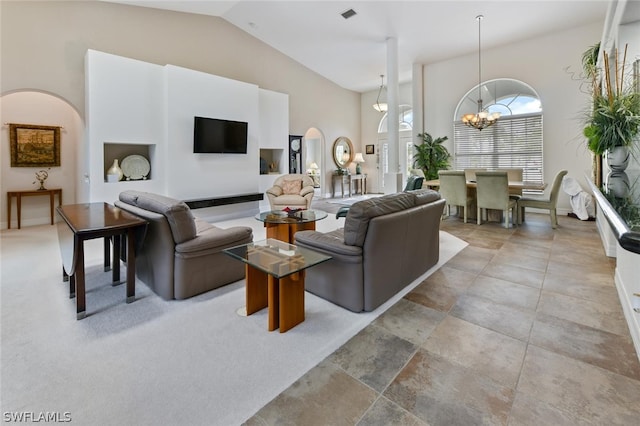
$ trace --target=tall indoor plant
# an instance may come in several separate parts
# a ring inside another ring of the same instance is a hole
[[[431,180],[438,179],[438,170],[447,169],[449,165],[450,154],[447,149],[443,144],[449,137],[440,137],[435,139],[429,134],[425,132],[417,135],[422,139],[422,144],[414,144],[415,149],[415,153],[413,157],[413,166],[422,170],[426,180]]]
[[[609,55],[603,51],[604,67],[604,80],[601,89],[597,82],[597,71],[592,69],[592,75],[594,87],[592,100],[593,104],[587,118],[584,134],[587,139],[589,149],[596,154],[601,155],[606,153],[610,167],[614,170],[623,170],[626,165],[616,165],[613,161],[617,156],[627,160],[629,155],[628,150],[640,132],[640,94],[634,91],[630,82],[625,81],[626,45],[622,62],[618,62],[618,53],[616,49],[614,56],[615,63],[613,69],[610,66]]]

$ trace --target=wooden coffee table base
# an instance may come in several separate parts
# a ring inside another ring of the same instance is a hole
[[[304,279],[305,271],[303,270],[279,279],[249,265],[246,265],[246,314],[250,315],[268,306],[268,330],[272,331],[278,328],[282,334],[305,320],[304,299]]]
[[[295,223],[273,223],[265,222],[264,225],[266,229],[267,238],[273,238],[293,244],[294,242],[294,234],[299,231],[306,230],[315,230],[315,222]]]

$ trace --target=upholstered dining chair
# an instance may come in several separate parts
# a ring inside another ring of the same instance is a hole
[[[501,168],[497,171],[507,171],[508,181],[516,181],[520,182],[523,181],[523,168]],[[510,189],[510,197],[517,199],[522,196],[522,189]]]
[[[484,168],[472,168],[474,169],[468,168],[470,169],[464,169],[464,170],[466,181],[475,181],[476,179],[476,172],[481,171],[485,171],[488,169]]]
[[[439,190],[441,195],[446,201],[447,211],[447,215],[451,216],[451,205],[458,207],[463,206],[463,219],[465,224],[467,221],[468,211],[474,200],[468,194],[465,175],[465,172],[461,170],[440,170],[438,172],[440,185]]]
[[[524,221],[526,207],[530,207],[549,210],[552,229],[556,229],[558,225],[556,209],[558,196],[563,178],[569,172],[566,170],[561,170],[556,175],[552,184],[548,197],[521,197],[518,201],[518,222],[521,223]]]
[[[512,223],[518,223],[517,212],[517,200],[510,198],[509,194],[508,179],[507,171],[487,171],[483,172],[479,171],[475,173],[477,185],[476,189],[477,205],[477,224],[481,225],[481,213],[482,209],[489,209],[502,210],[504,217],[505,227],[509,228],[509,211],[512,211]]]

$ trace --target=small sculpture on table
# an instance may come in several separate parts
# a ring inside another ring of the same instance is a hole
[[[44,170],[41,170],[35,173],[35,175],[37,180],[40,184],[40,186],[37,190],[46,190],[45,186],[44,188],[44,183],[45,181],[48,177],[48,172]],[[37,182],[35,181],[32,183],[34,184]]]

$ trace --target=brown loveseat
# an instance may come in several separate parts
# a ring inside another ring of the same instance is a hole
[[[315,231],[300,231],[295,234],[295,244],[328,254],[333,258],[306,271],[305,286],[306,290],[354,312],[372,311],[405,287],[437,263],[439,259],[439,226],[445,203],[438,192],[426,189],[387,195],[358,202],[351,206],[346,216],[344,228],[326,233]]]
[[[251,227],[232,227],[225,229],[219,228],[193,216],[189,207],[182,201],[156,194],[129,190],[121,193],[114,205],[146,219],[149,223],[143,242],[136,255],[136,276],[164,299],[185,299],[239,280],[244,278],[245,268],[243,264],[222,253],[225,248],[250,242],[253,238]]]

